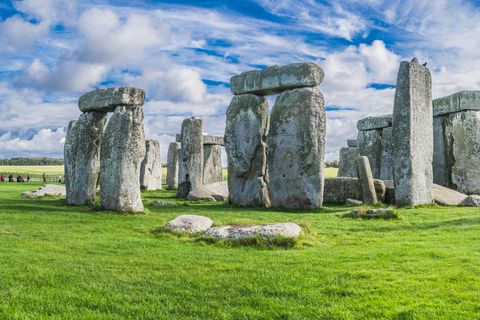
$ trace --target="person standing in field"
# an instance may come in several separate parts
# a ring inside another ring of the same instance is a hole
[[[62,179],[61,173],[59,176],[59,183],[61,183]]]
[[[27,184],[30,180],[30,177],[31,176],[27,175]]]
[[[46,173],[43,173],[43,182],[46,182]]]
[[[1,182],[4,182],[5,181],[5,177],[3,173],[0,177]]]

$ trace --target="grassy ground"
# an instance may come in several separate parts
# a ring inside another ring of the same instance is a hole
[[[289,210],[258,208],[238,208],[222,202],[187,203],[176,207],[151,206],[154,200],[168,201],[183,204],[183,200],[172,198],[174,191],[143,192],[146,213],[137,215],[119,214],[93,207],[67,205],[64,198],[47,196],[39,199],[19,198],[21,191],[35,189],[43,183],[17,184],[0,184],[0,319],[301,319],[477,319],[480,311],[480,209],[430,206],[413,209],[395,209],[404,219],[396,220],[369,220],[340,218],[351,209],[341,206],[328,206],[315,210]],[[215,225],[284,222],[294,222],[302,225],[304,234],[292,249],[266,250],[257,246],[232,248],[221,243],[211,243],[200,237],[178,237],[173,234],[155,231],[179,214],[196,214],[210,217]]]

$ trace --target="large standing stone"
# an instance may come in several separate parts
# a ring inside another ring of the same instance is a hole
[[[358,175],[361,186],[363,198],[364,203],[371,205],[377,204],[377,199],[375,187],[370,167],[368,158],[364,156],[360,156],[355,159],[355,164],[357,171],[357,175]]]
[[[413,205],[433,203],[433,176],[432,169],[433,147],[433,123],[431,89],[431,76],[428,68],[419,64],[415,57],[411,62],[401,62],[397,78],[394,106],[392,137],[393,136],[395,189],[396,204],[401,205]]]
[[[182,139],[181,157],[179,159],[179,166],[182,168],[179,170],[178,189],[176,196],[186,198],[190,191],[199,187],[203,184],[203,166],[204,154],[202,128],[202,119],[193,117],[185,119],[182,123],[182,131],[181,135]]]
[[[145,143],[146,151],[144,160],[141,165],[140,172],[140,182],[141,190],[156,190],[162,188],[162,167],[160,151],[160,143],[156,140],[146,140]]]
[[[270,206],[270,202],[268,194],[268,184],[266,157],[266,145],[265,143],[269,125],[268,103],[265,98],[252,94],[234,96],[227,110],[226,115],[225,147],[228,159],[228,183],[230,195],[230,201],[234,204],[242,206]]]
[[[376,179],[380,179],[381,173],[381,164],[382,134],[381,136],[382,130],[376,129],[377,130],[360,131],[358,132],[357,141],[357,150],[359,156],[366,156],[369,160],[373,177]]]
[[[179,162],[178,153],[181,152],[181,142],[172,142],[169,146],[167,157],[167,189],[174,189],[178,188],[178,178]]]
[[[66,151],[66,146],[64,143],[64,177],[66,192],[67,195],[68,193],[68,168],[66,158],[67,160]],[[73,128],[77,122],[77,120],[71,120],[68,125],[65,141],[67,140],[68,132],[69,132],[71,128]]]
[[[113,114],[106,127],[101,147],[100,193],[100,202],[103,207],[109,210],[122,211],[139,211],[143,210],[143,205],[140,192],[140,167],[145,157],[145,140],[143,122],[144,115],[141,106],[118,106]]]
[[[116,107],[120,105],[133,105],[142,106],[145,100],[145,92],[140,89],[129,87],[118,87],[116,88],[111,88],[103,89],[99,88],[83,95],[79,98],[78,104],[80,111],[84,112],[91,111],[96,111],[111,112],[115,111]]]
[[[433,116],[443,115],[463,111],[469,110],[473,110],[480,111],[480,91],[462,91],[451,95],[433,100]]]
[[[245,72],[239,75],[233,76],[230,81],[231,88],[231,92],[235,95],[251,93],[264,96],[277,94],[287,90],[302,87],[316,87],[322,83],[324,76],[324,72],[319,66],[314,63],[295,63],[289,65],[268,67],[264,69]]]
[[[382,129],[382,135],[381,153],[380,168],[380,180],[394,180],[393,175],[393,160],[392,137],[392,127],[387,127]]]
[[[204,155],[203,184],[205,185],[223,181],[223,170],[221,158],[221,145],[204,144]]]
[[[462,111],[464,112],[454,113],[449,115],[449,119],[452,127],[451,135],[452,145],[452,152],[454,164],[451,170],[453,184],[459,192],[469,195],[476,194],[480,194],[480,121],[477,117],[475,111]]]
[[[96,191],[98,183],[100,170],[100,148],[107,116],[105,112],[92,111],[81,114],[76,124],[68,130],[65,141],[64,152],[64,158],[67,178],[66,180],[67,200],[68,204],[83,205],[95,204]]]
[[[357,122],[357,129],[360,131],[371,130],[376,129],[380,129],[393,126],[392,125],[392,115],[382,115],[384,116],[379,116],[369,117],[362,119]]]
[[[272,107],[269,133],[267,137],[268,153],[267,161],[268,165],[270,195],[271,205],[295,208],[316,208],[321,206],[323,201],[325,139],[326,123],[325,104],[323,94],[316,88],[301,88],[285,91],[277,97],[274,107]]]
[[[436,184],[453,189],[456,189],[452,181],[452,168],[455,162],[455,160],[453,156],[452,125],[448,114],[443,116],[439,116],[433,117],[433,139],[434,144],[433,161],[433,182]]]
[[[337,175],[337,177],[357,177],[357,175],[355,167],[355,159],[357,156],[357,148],[353,147],[342,147],[340,150],[339,167]]]

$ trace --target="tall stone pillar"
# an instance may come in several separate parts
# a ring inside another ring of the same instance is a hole
[[[179,161],[178,154],[181,147],[181,142],[172,142],[169,146],[167,157],[167,189],[174,189],[178,188],[178,177]]]
[[[156,140],[146,140],[145,142],[146,152],[145,157],[141,165],[140,172],[140,182],[141,190],[153,190],[162,189],[162,167],[160,151],[160,143]]]

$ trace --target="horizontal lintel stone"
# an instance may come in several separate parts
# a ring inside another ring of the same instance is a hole
[[[114,112],[117,106],[122,105],[130,106],[131,105],[137,105],[142,106],[145,101],[145,92],[141,89],[129,87],[118,87],[112,88],[103,89],[99,88],[83,95],[79,98],[78,105],[81,112],[93,111]]]
[[[203,136],[203,144],[206,145],[219,145],[223,146],[225,145],[224,141],[224,137],[222,136],[204,135]]]
[[[392,115],[382,115],[384,116],[379,116],[369,117],[362,119],[357,122],[357,128],[359,131],[363,131],[377,129],[381,129],[387,127],[391,127],[392,125]]]
[[[357,147],[357,139],[348,139],[347,142],[348,147]]]
[[[443,115],[462,111],[471,110],[475,110],[480,111],[480,91],[461,91],[448,96],[436,99],[433,100],[433,116]]]

